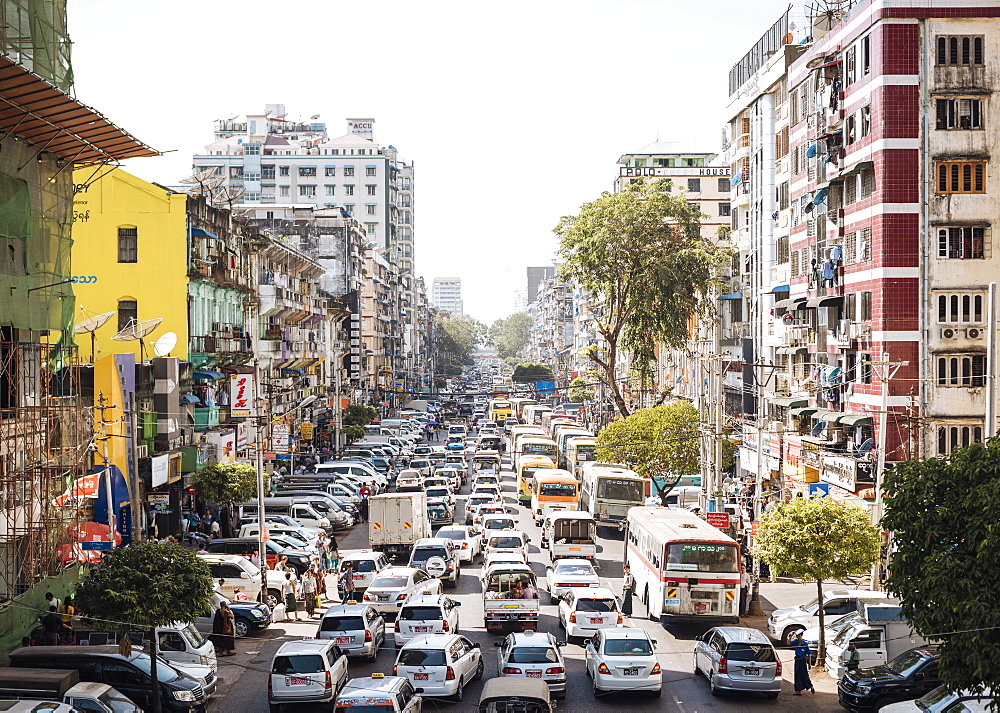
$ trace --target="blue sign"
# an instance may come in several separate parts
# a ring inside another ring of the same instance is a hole
[[[82,542],[81,545],[82,550],[110,550],[113,546],[111,542],[104,541],[102,542]]]
[[[276,456],[276,460],[286,460],[290,461],[293,455],[289,454],[277,454]]]
[[[555,389],[555,381],[540,381],[535,384],[536,392],[540,394],[550,394],[554,393]]]
[[[811,483],[809,486],[809,497],[829,497],[829,485],[824,483]]]

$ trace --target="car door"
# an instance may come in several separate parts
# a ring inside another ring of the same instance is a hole
[[[338,646],[334,645],[327,650],[327,658],[334,683],[335,690],[338,692],[345,686],[348,680],[348,664],[346,655]]]
[[[599,654],[602,643],[602,638],[600,632],[597,632],[588,640],[585,649],[585,665],[590,674],[594,675],[599,664],[600,656]]]
[[[559,617],[564,626],[568,624],[570,611],[574,611],[576,598],[574,592],[568,592],[559,603]]]
[[[824,610],[826,617],[839,617],[854,611],[856,606],[857,599],[840,598],[836,598],[828,601],[824,606]],[[818,615],[817,620],[818,623]]]
[[[859,632],[855,638],[856,648],[860,655],[859,667],[863,669],[886,663],[886,650],[884,638],[884,630],[880,628],[870,628]]]
[[[474,677],[480,658],[480,651],[469,639],[459,636],[456,650],[459,655],[458,663],[463,668],[463,675],[466,683]]]
[[[127,697],[144,710],[152,710],[153,706],[152,695],[150,689],[150,678],[126,662],[117,660],[101,660],[101,682],[114,688]]]

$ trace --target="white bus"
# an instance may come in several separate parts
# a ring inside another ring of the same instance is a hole
[[[636,584],[636,594],[646,605],[650,618],[671,621],[698,621],[738,624],[740,607],[740,551],[735,540],[689,511],[663,507],[636,507],[628,512],[625,562],[630,565]]]
[[[630,508],[643,505],[646,497],[647,480],[623,465],[619,464],[589,461],[583,463],[580,469],[580,510],[591,513],[599,526],[617,526],[625,519]]]

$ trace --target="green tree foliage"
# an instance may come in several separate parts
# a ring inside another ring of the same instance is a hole
[[[532,322],[525,312],[517,312],[504,319],[498,319],[491,325],[488,332],[487,341],[496,351],[499,358],[504,359],[517,356],[529,345]]]
[[[652,478],[664,477],[664,488],[659,488],[655,479],[652,483],[665,506],[666,497],[682,475],[699,472],[698,410],[686,401],[675,401],[665,405],[639,410],[628,416],[609,423],[598,434],[595,458],[600,461],[623,463],[641,475]]]
[[[204,466],[192,474],[192,484],[199,499],[209,502],[220,503],[236,502],[241,503],[256,497],[257,491],[257,471],[255,466],[246,463],[230,462],[220,462]]]
[[[570,402],[577,403],[581,403],[585,401],[590,401],[594,399],[595,393],[593,389],[589,387],[590,380],[578,376],[569,383],[568,398]]]
[[[867,571],[876,560],[880,549],[880,532],[871,522],[870,514],[856,507],[827,498],[794,498],[789,502],[778,505],[761,517],[753,554],[769,565],[773,571],[816,582],[818,597],[822,602],[824,580],[837,579]],[[819,607],[819,660],[825,659],[825,609]]]
[[[95,624],[101,628],[124,633],[139,630],[148,630],[152,644],[152,679],[156,682],[156,637],[152,635],[153,628],[177,622],[191,622],[206,613],[212,589],[212,577],[207,563],[190,550],[177,545],[142,542],[106,551],[101,561],[79,587],[76,597],[81,608]],[[158,688],[153,690],[154,711],[160,710],[161,702]]]
[[[578,215],[562,217],[555,231],[560,240],[559,254],[564,261],[559,271],[562,279],[576,282],[595,296],[597,329],[608,346],[605,350],[590,349],[588,353],[622,417],[630,412],[615,375],[619,352],[628,351],[634,364],[647,365],[654,359],[657,342],[679,348],[688,336],[688,324],[693,315],[707,313],[712,307],[706,296],[717,283],[721,268],[729,262],[729,252],[700,237],[700,209],[687,201],[683,192],[667,193],[670,181],[630,184],[618,193],[603,193],[601,197],[582,206]]]
[[[943,633],[940,664],[941,679],[953,690],[985,686],[1000,690],[1000,611],[996,608],[997,577],[1000,565],[1000,439],[991,439],[986,445],[974,444],[947,457],[898,464],[885,474],[884,490],[886,496],[883,529],[893,532],[894,548],[886,589],[901,598],[904,613],[921,635],[932,639]]]
[[[549,381],[554,379],[554,373],[551,368],[543,364],[526,362],[516,366],[512,376],[512,380],[517,383],[533,384],[539,381]]]
[[[358,404],[350,404],[344,412],[343,419],[344,426],[359,426],[363,427],[371,423],[377,416],[377,412],[375,408],[371,406]]]
[[[363,426],[357,425],[345,425],[343,429],[343,434],[347,443],[351,443],[363,439],[365,436],[365,430]]]

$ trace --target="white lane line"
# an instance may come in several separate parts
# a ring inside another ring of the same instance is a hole
[[[675,694],[671,693],[671,697],[674,701],[678,708],[682,713],[684,713],[684,707],[680,700],[679,700]]]

